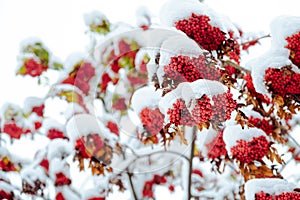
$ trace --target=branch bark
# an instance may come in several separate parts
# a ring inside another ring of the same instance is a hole
[[[192,131],[192,135],[191,148],[189,160],[189,168],[188,185],[188,194],[187,199],[190,200],[192,197],[191,191],[192,179],[192,175],[193,159],[194,155],[195,141],[195,136],[197,132],[198,128],[196,126],[194,127],[193,127]]]
[[[138,200],[136,192],[134,188],[133,182],[132,179],[132,173],[128,173],[130,172],[127,173],[130,185],[131,189],[132,196],[134,200]]]

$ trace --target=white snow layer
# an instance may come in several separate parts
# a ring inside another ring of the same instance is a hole
[[[66,126],[66,130],[69,137],[72,141],[74,141],[80,137],[95,133],[96,134],[100,134],[101,136],[109,139],[111,136],[110,132],[97,117],[92,115],[86,114],[79,114],[74,116],[68,121],[68,122]]]
[[[99,11],[94,10],[96,11],[93,11],[89,13],[84,14],[84,21],[86,26],[89,26],[93,24],[96,25],[102,25],[103,23],[103,21],[108,21],[107,17],[101,12]]]
[[[244,127],[244,129],[239,125],[236,125],[232,126],[227,126],[224,130],[223,135],[223,139],[226,145],[226,149],[229,155],[231,153],[230,149],[235,146],[237,145],[237,141],[239,140],[250,141],[255,137],[264,136],[267,138],[265,132],[260,129],[253,127],[250,128]]]
[[[131,99],[131,106],[136,113],[137,114],[139,114],[142,110],[143,109],[147,107],[149,108],[153,108],[157,107],[162,95],[160,90],[155,91],[155,87],[153,86],[146,86],[135,91]]]
[[[71,154],[73,149],[71,145],[67,140],[63,139],[54,139],[53,141],[52,139],[48,145],[48,149],[47,158],[50,162],[53,158],[60,158],[65,157]]]
[[[33,107],[39,106],[43,105],[44,101],[44,99],[36,97],[28,97],[24,100],[23,111],[26,113],[30,113]]]
[[[300,30],[300,17],[298,16],[293,16],[281,15],[283,16],[279,16],[272,20],[271,24],[270,25],[271,30],[272,42],[273,47],[278,48],[283,48],[287,45],[287,41],[285,39],[290,36],[299,32]]]
[[[162,23],[163,24],[167,26],[174,26],[175,22],[176,22],[183,19],[188,19],[192,14],[193,13],[199,15],[205,15],[210,17],[210,22],[209,22],[212,26],[219,27],[222,31],[227,32],[227,28],[223,23],[220,16],[216,13],[210,8],[207,5],[203,4],[196,0],[184,0],[186,1],[178,0],[170,0],[165,4],[164,4],[160,12],[160,19]]]
[[[21,174],[22,179],[26,181],[26,182],[32,186],[34,186],[34,182],[37,180],[41,180],[39,181],[46,183],[47,178],[43,168],[40,166],[30,166],[26,168],[24,168],[22,169]]]
[[[260,192],[263,191],[263,192],[271,194],[271,195],[278,194],[285,192],[292,192],[295,187],[295,185],[291,183],[290,183],[283,179],[273,178],[262,178],[258,179],[252,179],[246,182],[245,187],[245,194],[246,200],[255,200],[255,194]]]

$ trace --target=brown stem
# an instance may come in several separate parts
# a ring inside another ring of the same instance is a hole
[[[133,198],[134,200],[138,200],[136,192],[133,184],[132,177],[132,173],[128,173],[130,172],[126,173],[128,174],[129,181],[132,193]]]
[[[245,72],[246,73],[250,73],[250,70],[246,69],[239,65],[229,60],[224,60],[226,61],[222,61],[223,65],[223,66],[227,64],[228,65],[230,65],[237,69]]]
[[[186,199],[190,200],[192,197],[191,191],[192,183],[192,175],[193,159],[194,155],[195,141],[195,137],[194,137],[196,134],[198,129],[195,125],[192,130],[192,136],[191,149],[189,161],[189,169],[188,186],[188,198]]]

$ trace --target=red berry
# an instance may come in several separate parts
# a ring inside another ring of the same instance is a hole
[[[163,126],[164,120],[164,116],[160,111],[158,108],[154,109],[146,108],[144,108],[140,113],[139,115],[141,119],[143,125],[147,131],[154,135],[158,133],[159,133]]]

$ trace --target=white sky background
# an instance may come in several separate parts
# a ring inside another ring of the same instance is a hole
[[[41,86],[37,86],[37,80],[29,77],[15,77],[15,69],[17,65],[16,57],[19,50],[19,44],[22,40],[32,36],[40,38],[53,53],[57,57],[64,61],[67,56],[74,52],[84,52],[85,48],[88,43],[88,37],[84,33],[86,29],[83,19],[83,14],[95,10],[99,10],[106,14],[110,21],[114,22],[119,21],[124,21],[135,25],[135,10],[140,5],[145,5],[157,16],[160,7],[165,0],[25,0],[0,0],[0,102],[0,108],[4,102],[11,102],[23,106],[23,99],[29,96],[37,96],[42,97],[46,94],[47,89]],[[240,25],[244,31],[269,33],[269,25],[271,20],[276,16],[285,14],[294,15],[300,15],[299,9],[300,5],[299,0],[242,0],[205,0],[205,3],[218,12],[226,15],[233,21]],[[268,48],[270,40],[266,38],[263,43],[266,47],[263,46],[250,50],[251,57],[259,55]],[[164,199],[168,199],[167,195]]]

